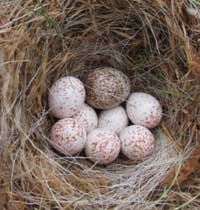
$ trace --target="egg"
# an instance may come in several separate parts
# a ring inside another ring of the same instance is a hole
[[[51,112],[56,118],[61,119],[68,117],[71,117],[79,111],[79,109],[83,106],[85,99],[85,95],[86,95],[84,86],[82,82],[78,79],[74,77],[70,76],[68,76],[60,79],[56,81],[50,89],[48,98],[49,108]]]
[[[96,113],[94,109],[88,105],[86,104],[84,104],[81,108],[79,112],[74,116],[74,120],[75,118],[76,120],[86,131],[87,132],[89,132],[95,129],[96,127],[97,129],[98,122],[98,118]]]
[[[120,134],[121,146],[121,150],[123,154],[131,160],[141,160],[145,158],[153,152],[155,147],[155,139],[153,135],[150,131],[150,130],[142,126],[138,125],[133,125],[126,127]]]
[[[126,100],[130,92],[130,82],[128,78],[125,74],[118,70],[108,67],[104,67],[106,68],[99,68],[92,71],[88,74],[85,80],[86,92],[86,100],[88,104],[95,108],[100,109],[108,109],[113,108],[117,106]]]
[[[106,165],[111,163],[118,157],[120,150],[120,140],[116,133],[108,129],[102,128],[98,128],[89,133],[86,144],[85,149],[86,157],[87,155],[90,159],[92,161],[98,164],[102,165]]]
[[[160,122],[162,117],[162,108],[158,100],[154,97],[146,93],[139,92],[135,92],[130,95],[127,101],[126,106],[127,113],[132,123],[136,124],[141,125],[148,128],[153,128],[157,126]]]
[[[77,122],[75,119],[71,118],[64,118],[55,123],[51,130],[50,134],[50,138],[49,140],[53,147],[60,152],[68,156],[69,155],[74,155],[82,151],[85,145],[87,138],[85,129],[81,126]]]
[[[107,128],[112,130],[117,133],[120,133],[121,130],[125,128],[128,124],[128,117],[126,113],[126,112],[122,106],[119,106],[114,108],[102,111],[99,116],[99,122],[98,127],[101,128]]]

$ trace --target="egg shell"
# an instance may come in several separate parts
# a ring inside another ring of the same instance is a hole
[[[54,124],[54,125],[51,130],[50,136],[50,140],[49,140],[53,147],[60,152],[68,156],[69,155],[74,155],[82,151],[85,145],[87,138],[85,129],[78,124],[75,119],[70,118],[67,118],[60,120]]]
[[[78,79],[74,77],[70,76],[68,76],[60,79],[55,82],[50,89],[48,98],[49,108],[51,112],[56,118],[61,119],[68,117],[71,117],[78,112],[81,107],[83,106],[85,99],[85,95],[86,95],[84,86],[82,82]]]
[[[132,160],[141,160],[143,159],[152,153],[155,147],[155,139],[153,135],[150,131],[150,130],[142,126],[138,125],[133,125],[126,127],[120,134],[121,146],[121,150],[123,154],[127,157]]]
[[[108,110],[102,111],[99,116],[99,122],[98,127],[101,128],[107,128],[112,130],[117,133],[120,133],[121,130],[125,128],[128,124],[128,117],[126,113],[126,112],[122,106],[119,106]]]
[[[140,92],[135,92],[130,95],[127,101],[126,106],[127,113],[132,123],[144,126],[148,128],[153,128],[157,126],[160,122],[162,117],[162,108],[158,100],[154,97],[149,94]]]
[[[89,133],[85,148],[86,157],[87,155],[90,159],[92,161],[101,165],[106,165],[111,163],[118,157],[120,150],[120,140],[116,133],[108,129],[102,128],[98,128]]]
[[[74,117],[79,124],[85,128],[86,132],[89,132],[95,129],[96,127],[97,129],[98,122],[98,118],[96,113],[94,109],[88,105],[86,104],[84,104],[79,111]]]
[[[87,95],[86,100],[88,104],[95,108],[100,109],[108,109],[113,108],[117,106],[126,100],[130,92],[130,82],[127,76],[122,72],[118,70],[108,67],[104,67],[106,68],[99,68],[92,71],[88,74],[85,80],[86,91]]]

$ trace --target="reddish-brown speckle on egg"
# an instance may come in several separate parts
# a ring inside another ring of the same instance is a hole
[[[91,161],[95,162],[101,165],[106,165],[112,163],[117,157],[120,151],[120,140],[116,133],[112,131],[104,128],[98,128],[89,133],[85,148],[85,152],[87,156],[91,159]]]
[[[94,107],[100,109],[106,109],[113,108],[117,106],[124,101],[125,101],[128,96],[130,92],[130,82],[128,78],[125,74],[118,70],[112,68],[106,67],[104,68],[99,68],[94,70],[89,73],[85,81],[87,97],[86,99],[88,104],[89,104]]]
[[[148,94],[140,92],[135,92],[137,93],[132,93],[129,97],[127,101],[126,108],[128,116],[132,122],[133,123],[139,125],[141,125],[148,128],[153,128],[157,126],[160,122],[162,117],[162,108],[158,100],[154,97]]]
[[[133,125],[125,128],[120,134],[121,145],[121,149],[122,153],[130,159],[133,160],[141,160],[143,159],[152,153],[155,147],[155,139],[152,133],[146,128],[142,126],[138,125]]]
[[[60,120],[54,124],[54,125],[51,130],[50,136],[50,140],[49,140],[53,147],[59,151],[60,152],[68,156],[69,155],[74,155],[82,151],[85,145],[86,141],[86,133],[85,129],[78,124],[75,119],[70,118],[67,118]]]
[[[76,78],[71,76],[67,76],[60,79],[54,83],[49,92],[48,100],[49,106],[49,108],[52,114],[57,118],[62,119],[68,117],[70,117],[77,113],[81,107],[84,103],[85,99],[85,89],[83,84],[80,80]]]

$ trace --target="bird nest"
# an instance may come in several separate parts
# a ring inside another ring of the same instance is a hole
[[[197,124],[199,87],[197,49],[191,40],[195,39],[195,32],[192,39],[189,38],[191,21],[195,24],[195,19],[186,14],[187,1],[172,2],[155,0],[151,2],[135,0],[89,1],[83,0],[71,1],[29,1],[22,0],[15,2],[1,3],[1,11],[0,42],[1,72],[0,76],[1,84],[0,88],[1,128],[1,185],[8,193],[14,203],[12,209],[146,209],[163,208],[165,195],[170,189],[178,175],[181,163],[187,157],[199,134],[199,130],[193,128]],[[147,159],[141,162],[128,161],[121,157],[111,165],[105,167],[92,164],[82,154],[78,157],[68,157],[62,156],[52,149],[48,142],[49,131],[56,120],[49,114],[47,99],[48,91],[53,82],[65,75],[73,75],[82,78],[89,70],[106,66],[121,70],[131,79],[132,91],[141,91],[149,93],[157,97],[162,104],[164,114],[163,119],[159,127],[153,130],[157,143],[155,152]],[[177,171],[167,191],[162,190],[164,181],[174,167]]]

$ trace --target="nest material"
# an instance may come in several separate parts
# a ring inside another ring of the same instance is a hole
[[[0,104],[1,112],[1,148],[2,188],[10,200],[2,204],[11,209],[143,209],[163,208],[167,201],[163,200],[168,196],[171,185],[167,192],[161,190],[160,185],[167,176],[170,169],[179,167],[183,159],[187,158],[188,152],[197,141],[199,134],[198,126],[199,104],[199,72],[198,47],[196,39],[199,33],[197,19],[186,14],[185,9],[190,5],[187,1],[172,2],[156,0],[150,2],[133,0],[91,1],[82,0],[72,1],[19,1],[2,3],[0,34],[1,62],[0,88],[1,98]],[[61,156],[55,152],[47,142],[49,130],[55,121],[48,112],[47,99],[48,90],[54,81],[65,75],[73,75],[83,78],[86,73],[92,69],[106,66],[116,68],[126,73],[131,80],[132,91],[143,91],[154,95],[161,101],[165,113],[161,126],[153,131],[157,136],[157,150],[150,158],[142,162],[126,161],[121,157],[112,165],[105,167],[99,167],[94,165],[83,156],[71,158]],[[179,200],[172,205],[179,205]]]

